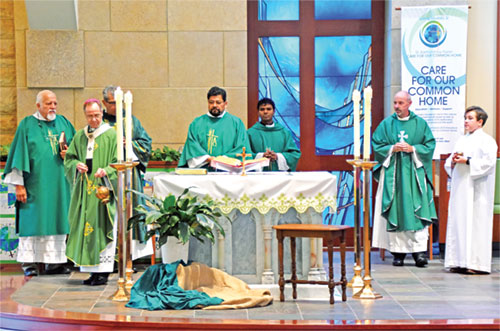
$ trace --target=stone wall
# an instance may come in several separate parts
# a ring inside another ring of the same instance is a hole
[[[0,144],[5,144],[10,143],[14,135],[17,124],[16,117],[16,56],[14,20],[14,5],[13,0],[2,0],[0,3]]]
[[[228,92],[228,110],[247,122],[247,91],[246,0],[207,1],[203,0],[129,0],[125,1],[93,0],[78,0],[78,31],[54,31],[30,30],[24,1],[14,1],[16,47],[20,53],[17,64],[17,122],[35,110],[35,95],[43,88],[51,89],[57,94],[59,103],[58,111],[72,121],[78,130],[85,125],[82,109],[83,102],[89,98],[102,99],[101,89],[108,84],[118,85],[133,93],[133,111],[153,139],[154,148],[166,144],[176,148],[184,143],[189,123],[197,116],[204,114],[207,110],[206,93],[211,86],[216,85],[226,88]]]

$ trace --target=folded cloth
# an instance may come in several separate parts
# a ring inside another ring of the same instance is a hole
[[[246,308],[269,305],[273,299],[269,290],[251,290],[245,282],[222,271],[197,262],[187,265],[181,260],[170,264],[159,264],[149,267],[131,289],[131,298],[126,307],[152,310],[171,309],[189,309],[203,307],[203,309],[231,309]]]
[[[148,268],[132,287],[130,300],[125,307],[152,310],[174,309],[178,310],[183,309],[191,309],[200,306],[219,305],[223,300],[219,298],[212,298],[204,293],[193,290],[187,291],[178,286],[176,270],[178,266],[185,265],[183,261],[180,260],[170,264],[157,264]]]
[[[245,282],[218,269],[209,267],[204,264],[194,262],[188,266],[179,265],[177,269],[177,275],[178,285],[185,290],[196,290],[207,294],[208,296],[220,298],[224,300],[221,304],[204,307],[203,309],[238,309],[262,306],[265,306],[271,303],[273,299],[269,290],[262,289],[260,290],[252,290]]]

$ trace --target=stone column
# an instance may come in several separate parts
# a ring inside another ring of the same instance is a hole
[[[261,278],[261,284],[274,284],[274,274],[272,270],[272,236],[273,232],[272,227],[277,221],[279,213],[276,210],[272,209],[265,215],[261,214],[258,210],[252,209],[252,214],[256,222],[261,224],[262,228],[262,234],[264,249],[264,265],[263,272]]]
[[[219,230],[217,232],[217,268],[223,271],[226,271],[225,259],[226,259],[225,249],[226,243],[225,237],[221,234]],[[225,220],[220,220],[220,224],[223,228],[226,236],[231,229],[231,224]],[[228,215],[232,223],[236,219],[237,215],[237,209],[233,209]],[[227,258],[231,258],[230,254]],[[228,242],[231,244],[231,241]],[[231,267],[230,265],[230,269],[232,269]]]

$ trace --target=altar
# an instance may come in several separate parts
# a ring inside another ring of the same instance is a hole
[[[283,172],[249,173],[245,176],[216,172],[205,175],[177,175],[173,173],[158,175],[153,178],[153,189],[156,196],[162,198],[169,194],[180,195],[186,188],[190,188],[190,194],[195,195],[202,199],[212,199],[219,210],[230,218],[231,222],[221,222],[227,237],[217,234],[217,245],[212,245],[208,240],[202,243],[194,239],[189,242],[189,259],[219,268],[249,283],[257,283],[272,284],[278,281],[278,263],[276,235],[272,229],[273,225],[290,223],[321,224],[323,212],[327,209],[331,212],[336,211],[336,177],[328,172]],[[303,238],[297,241],[297,273],[299,278],[322,280],[326,278],[322,258],[322,239]],[[290,274],[290,261],[285,261],[285,272]],[[290,250],[289,244],[285,243],[285,250]]]

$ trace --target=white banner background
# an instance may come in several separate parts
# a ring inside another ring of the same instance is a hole
[[[437,144],[434,154],[434,159],[438,159],[440,154],[450,153],[458,137],[463,134],[466,86],[467,19],[468,11],[468,6],[433,6],[431,7],[403,7],[401,29],[402,89],[408,91],[412,98],[411,110],[426,120],[431,128]]]

